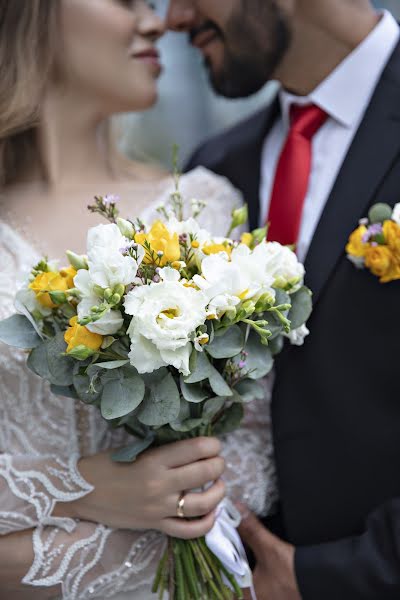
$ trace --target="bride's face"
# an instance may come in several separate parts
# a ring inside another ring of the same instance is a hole
[[[85,102],[92,102],[94,106],[106,113],[143,110],[153,105],[157,98],[157,79],[161,71],[160,61],[155,43],[164,31],[164,24],[145,0],[62,0],[61,23],[62,42],[60,56],[57,62],[57,77],[66,88],[66,92],[71,91]]]

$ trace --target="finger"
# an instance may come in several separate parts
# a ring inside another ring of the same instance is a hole
[[[258,561],[260,561],[264,558],[268,551],[269,543],[269,538],[271,535],[263,526],[253,513],[249,512],[243,519],[238,529],[238,531],[242,539],[253,551]]]
[[[178,492],[182,490],[190,490],[203,487],[204,486],[219,479],[225,471],[225,462],[222,457],[216,456],[218,457],[211,458],[178,468],[170,472],[171,476],[169,483],[173,491]]]
[[[212,528],[215,522],[215,510],[213,512],[200,519],[190,520],[175,518],[167,519],[163,520],[161,527],[163,532],[172,537],[184,539],[194,539],[205,536]]]
[[[153,456],[157,456],[160,463],[171,469],[176,468],[202,460],[217,456],[220,454],[222,448],[221,443],[217,438],[209,437],[199,437],[189,440],[187,440],[165,445],[161,448],[151,451]]]
[[[225,496],[225,485],[222,480],[218,480],[215,484],[206,491],[197,493],[188,493],[185,497],[184,507],[183,510],[186,517],[198,517],[206,515],[213,511],[223,499]]]

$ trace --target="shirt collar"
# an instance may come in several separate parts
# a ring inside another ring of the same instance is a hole
[[[296,96],[281,89],[280,98],[282,113],[285,123],[289,124],[289,112],[291,104],[315,104],[324,110],[331,117],[347,128],[357,126],[364,114],[384,69],[399,40],[400,34],[399,26],[391,13],[385,10],[382,14],[380,21],[372,31],[336,68],[314,91],[307,96]]]

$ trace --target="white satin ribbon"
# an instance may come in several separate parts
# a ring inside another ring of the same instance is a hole
[[[253,584],[252,573],[247,558],[243,544],[237,530],[242,518],[240,513],[230,500],[224,499],[219,505],[217,509],[217,517],[213,528],[206,536],[206,543],[209,549],[214,553],[224,566],[235,578],[241,588],[250,588],[253,600],[257,600]],[[229,582],[226,583],[230,586]]]

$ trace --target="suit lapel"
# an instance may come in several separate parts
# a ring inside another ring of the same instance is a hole
[[[228,154],[226,162],[223,166],[223,172],[237,188],[241,190],[249,207],[249,217],[250,229],[259,228],[260,187],[261,177],[261,162],[264,140],[279,114],[279,101],[277,97],[268,108],[251,120],[240,141],[240,146],[232,152]]]
[[[345,248],[349,235],[356,227],[360,218],[366,216],[370,205],[374,202],[392,202],[393,198],[383,198],[379,196],[379,187],[400,154],[400,45],[387,67],[378,86],[340,172],[319,223],[310,247],[305,263],[307,274],[306,284],[314,291],[314,302],[317,302],[322,291],[340,258],[344,256]]]

